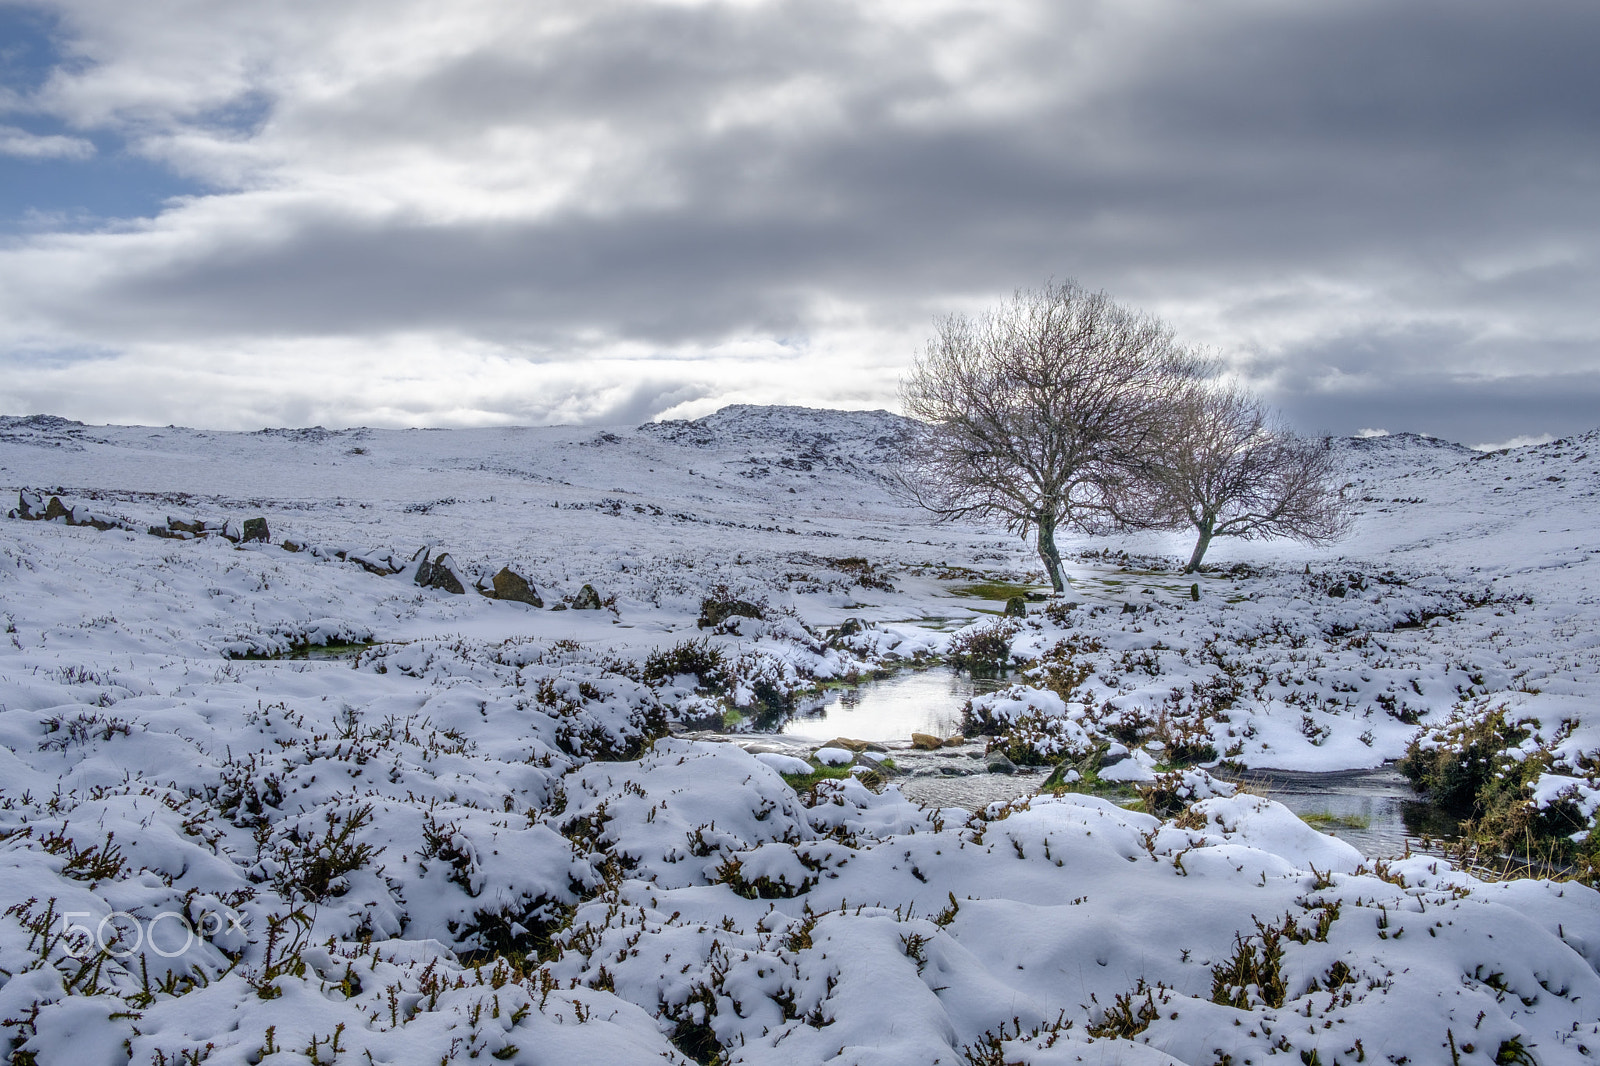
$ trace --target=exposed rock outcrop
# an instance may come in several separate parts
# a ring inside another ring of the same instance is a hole
[[[512,570],[509,566],[504,566],[489,579],[490,584],[486,587],[480,578],[478,589],[480,593],[490,598],[526,603],[534,607],[542,608],[544,604],[533,585],[526,578]]]

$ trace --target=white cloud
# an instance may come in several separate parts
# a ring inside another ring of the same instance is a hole
[[[662,3],[645,0],[142,0],[52,0],[66,61],[35,91],[8,104],[128,144],[128,150],[204,184],[207,194],[169,201],[156,216],[74,233],[42,231],[0,247],[0,357],[22,374],[37,352],[112,350],[119,391],[40,372],[20,397],[75,417],[247,424],[303,409],[325,422],[596,419],[613,412],[751,399],[893,405],[896,379],[941,309],[979,309],[1014,287],[1068,275],[1170,317],[1185,339],[1210,344],[1280,400],[1312,397],[1317,433],[1380,423],[1410,430],[1438,412],[1393,383],[1433,379],[1488,395],[1509,371],[1527,378],[1600,369],[1600,330],[1589,311],[1600,246],[1582,175],[1600,164],[1578,90],[1528,96],[1546,81],[1512,76],[1532,66],[1578,83],[1593,76],[1579,24],[1475,7],[1455,19],[1449,48],[1435,48],[1436,23],[1375,4],[1285,6],[1228,0],[1201,9],[1180,0]],[[399,354],[418,383],[377,404],[353,368]],[[1488,421],[1474,413],[1470,428],[1429,422],[1434,433],[1482,440],[1561,424]],[[462,368],[484,368],[548,398],[530,406],[458,380]],[[169,374],[169,365],[199,366],[225,352],[204,389]],[[1547,131],[1549,144],[1522,144],[1529,128]]]
[[[96,151],[95,145],[87,139],[63,135],[39,135],[11,126],[0,126],[0,154],[30,160],[59,159],[83,160],[94,156]]]
[[[1487,452],[1533,446],[1549,443],[1557,439],[1554,435],[1546,433],[1531,435],[1520,435],[1499,443],[1485,443],[1475,444],[1470,446],[1473,450]]]

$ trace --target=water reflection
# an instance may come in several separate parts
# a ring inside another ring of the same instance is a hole
[[[1459,835],[1459,820],[1418,796],[1402,773],[1388,766],[1370,769],[1312,773],[1271,770],[1253,770],[1232,780],[1284,804],[1319,830],[1347,841],[1369,857],[1388,857],[1403,854],[1409,842],[1414,848],[1421,837],[1451,841]]]
[[[1370,858],[1400,855],[1422,837],[1449,841],[1458,835],[1460,822],[1416,794],[1404,776],[1391,767],[1324,773],[1253,770],[1233,780],[1282,803],[1322,831],[1346,840]],[[783,723],[781,737],[797,742],[826,740],[838,736],[903,745],[914,731],[947,738],[960,731],[962,706],[976,693],[993,691],[1010,683],[1010,679],[976,679],[944,669],[906,671],[891,678],[830,693]],[[916,780],[904,779],[904,790],[924,802],[974,807],[995,799],[1033,792],[1043,774],[1003,778],[983,773],[977,760],[948,758],[950,752],[927,756],[927,767],[907,753],[902,760]],[[973,776],[946,777],[962,771]]]
[[[892,678],[832,692],[802,709],[784,724],[781,731],[786,736],[826,739],[837,736],[880,742],[908,740],[912,731],[947,737],[960,732],[962,707],[975,693],[993,691],[1007,682],[994,679],[975,679],[946,669],[908,671]]]

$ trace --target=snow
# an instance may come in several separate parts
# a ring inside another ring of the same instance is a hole
[[[201,431],[0,418],[0,489],[38,509],[58,495],[74,521],[0,520],[0,1038],[41,1063],[461,1061],[490,1055],[509,1062],[966,1063],[1434,1062],[1487,1062],[1520,1045],[1545,1064],[1600,1058],[1600,895],[1576,882],[1484,881],[1431,855],[1375,863],[1270,801],[1160,761],[1180,749],[1253,767],[1348,770],[1399,757],[1421,729],[1500,706],[1530,726],[1517,758],[1541,760],[1530,803],[1600,812],[1600,600],[1596,596],[1600,432],[1488,455],[1408,433],[1338,442],[1358,520],[1351,537],[1333,546],[1218,542],[1198,579],[1170,566],[1190,546],[1173,534],[1073,543],[1068,597],[1033,606],[1013,635],[1012,655],[1038,662],[972,703],[975,717],[1042,766],[1098,760],[1098,780],[1160,784],[1188,805],[1166,821],[1091,795],[1036,796],[972,811],[929,809],[852,776],[798,795],[780,775],[808,772],[808,760],[662,732],[776,725],[790,694],[923,661],[1001,605],[959,595],[962,584],[1041,579],[1026,545],[990,528],[935,524],[888,493],[888,467],[908,428],[892,414],[735,407],[691,423],[591,429]],[[264,516],[270,542],[148,534],[174,516],[230,527]],[[531,580],[546,607],[480,597],[472,588],[505,565]],[[421,549],[450,556],[464,596],[414,583]],[[259,658],[328,642],[367,644],[341,660]],[[706,598],[752,604],[760,615],[696,625]],[[605,601],[599,610],[570,609],[585,584]],[[855,753],[824,747],[816,757],[845,766]]]

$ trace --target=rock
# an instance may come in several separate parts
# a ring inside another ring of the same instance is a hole
[[[426,586],[431,573],[430,550],[426,547],[422,547],[414,554],[409,563],[396,570],[387,571],[403,576],[409,575],[412,581],[419,586]],[[372,564],[380,564],[388,558],[387,554],[380,556],[370,552],[366,558],[354,555],[349,556],[350,560],[358,563],[373,573],[384,573]]]
[[[747,617],[758,620],[764,620],[764,611],[759,605],[738,599],[717,599],[708,597],[702,600],[701,613],[696,623],[698,628],[708,628],[717,626],[732,617]]]
[[[541,609],[544,605],[542,599],[528,580],[507,567],[503,567],[492,577],[492,594],[493,598],[524,603]]]
[[[985,768],[989,773],[1006,774],[1015,774],[1018,768],[1015,763],[1001,751],[996,750],[988,753],[985,757]]]
[[[205,531],[205,523],[197,518],[168,515],[166,519],[167,529],[173,533],[180,534],[199,535]]]
[[[1008,617],[1025,617],[1027,613],[1027,599],[1020,594],[1007,598],[1004,614]]]
[[[391,551],[374,549],[363,552],[333,552],[334,557],[357,563],[368,572],[378,576],[389,576],[406,570],[407,566],[396,560]],[[411,565],[426,565],[427,549],[423,548],[412,557]]]
[[[22,489],[19,493],[18,513],[19,517],[26,520],[41,520],[44,516],[44,502],[41,495]]]
[[[297,538],[291,537],[286,537],[281,542],[281,547],[285,550],[291,552],[300,552],[306,550],[307,546],[305,542]]]
[[[600,596],[591,584],[585,584],[571,603],[572,610],[599,610],[603,606]]]
[[[1129,749],[1120,743],[1112,743],[1095,753],[1098,757],[1097,768],[1102,769],[1117,765],[1130,757]]]
[[[1191,600],[1198,602],[1200,598],[1200,588],[1198,582],[1191,584],[1190,591]]]
[[[245,520],[242,527],[242,542],[258,542],[265,543],[269,542],[269,534],[268,525],[264,517],[256,517]]]
[[[58,496],[51,496],[43,516],[44,520],[66,519],[70,522],[70,510],[63,504]]]
[[[954,747],[959,746],[965,743],[967,739],[964,735],[956,734],[945,739],[943,743],[943,747]]]
[[[451,557],[448,553],[441,553],[427,568],[427,580],[422,580],[422,572],[419,568],[418,584],[457,595],[465,594],[466,586],[462,575]]]
[[[941,749],[944,745],[943,740],[937,736],[913,731],[911,735],[911,744],[914,749],[931,751]]]
[[[855,617],[850,617],[838,626],[828,630],[825,636],[825,646],[832,647],[838,642],[860,633],[869,628],[869,624]]]
[[[827,766],[847,766],[854,762],[855,754],[841,748],[823,747],[814,752],[813,756],[817,761]]]
[[[101,531],[120,527],[121,523],[116,519],[93,512],[84,507],[74,506],[68,516],[68,524],[79,526],[89,526]]]
[[[1136,605],[1130,602],[1122,604],[1121,613],[1124,614],[1128,614],[1137,613],[1139,609]]]
[[[759,761],[781,774],[794,775],[810,775],[813,771],[812,765],[804,759],[776,752],[759,752],[754,753]]]
[[[1063,761],[1055,766],[1051,773],[1041,785],[1041,790],[1059,788],[1064,788],[1081,780],[1083,775],[1067,761]]]
[[[825,746],[840,748],[858,753],[866,751],[879,752],[884,752],[888,750],[884,745],[873,742],[857,739],[841,737],[837,737],[827,742]]]

